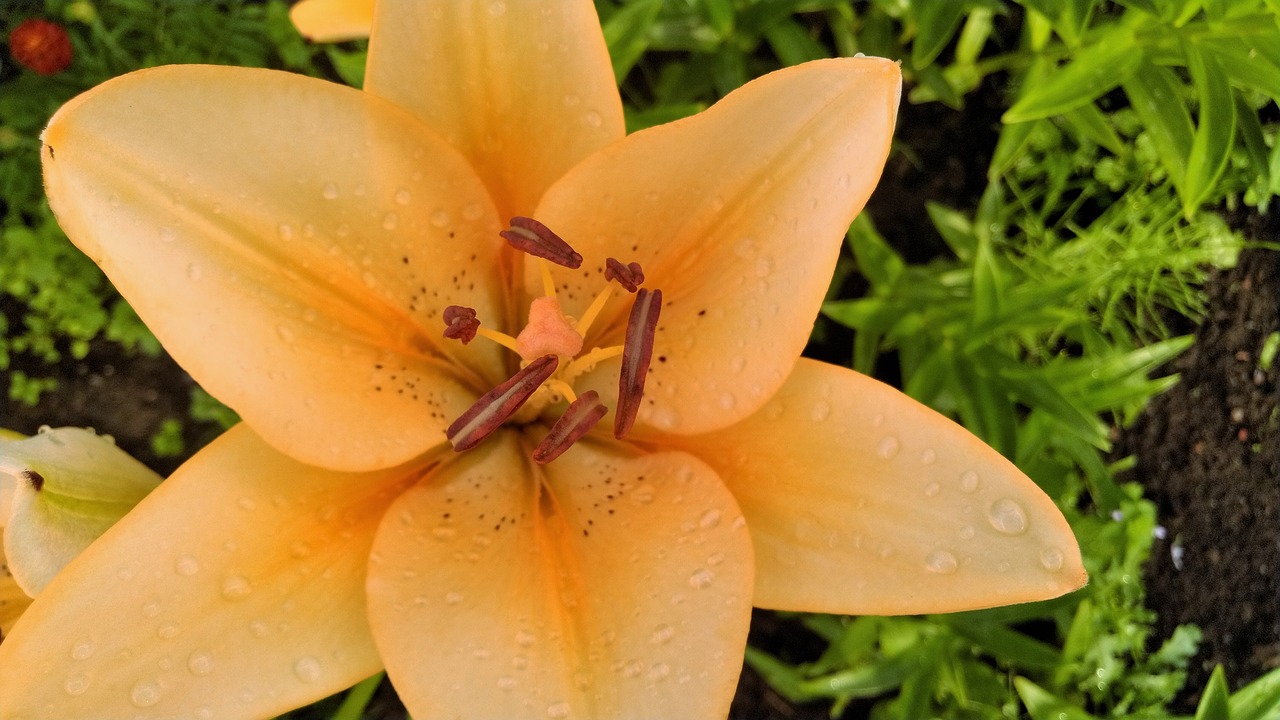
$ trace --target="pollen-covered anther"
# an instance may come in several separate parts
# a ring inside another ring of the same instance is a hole
[[[635,421],[640,405],[652,355],[655,334],[662,302],[661,290],[640,289],[636,295],[628,322],[623,349],[621,373],[619,379],[618,405],[616,409],[614,435],[620,439],[629,433]]]
[[[611,257],[606,259],[606,268],[604,273],[606,280],[615,280],[629,292],[635,293],[640,285],[644,282],[644,275],[639,263],[631,262],[625,265],[617,259]]]
[[[598,393],[590,389],[572,402],[531,454],[533,458],[538,464],[546,464],[557,458],[582,437],[607,413],[608,408],[599,401]]]
[[[442,317],[447,326],[444,332],[444,337],[459,340],[465,345],[475,338],[480,324],[475,310],[464,306],[450,305],[443,312]]]
[[[446,429],[446,436],[457,452],[471,449],[496,430],[517,411],[542,384],[554,374],[559,362],[555,355],[547,355],[536,360],[523,368],[509,379],[491,390],[481,397]]]
[[[517,216],[511,219],[510,228],[499,233],[513,247],[529,254],[571,269],[580,268],[583,257],[555,233],[541,223],[530,218]]]

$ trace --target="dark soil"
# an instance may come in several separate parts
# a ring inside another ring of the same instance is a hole
[[[1130,477],[1144,484],[1149,498],[1155,502],[1167,537],[1157,542],[1147,569],[1148,604],[1159,613],[1158,638],[1167,638],[1178,624],[1194,623],[1204,631],[1204,641],[1191,667],[1182,709],[1189,711],[1215,665],[1221,664],[1236,688],[1280,664],[1280,418],[1277,414],[1277,391],[1280,362],[1262,368],[1258,356],[1268,335],[1280,331],[1280,252],[1256,249],[1243,252],[1236,268],[1216,275],[1209,284],[1210,309],[1190,351],[1172,363],[1182,382],[1153,402],[1120,442],[1118,452],[1135,455],[1137,464]],[[1268,221],[1251,218],[1245,229],[1254,239],[1280,243],[1280,217],[1273,213]]]

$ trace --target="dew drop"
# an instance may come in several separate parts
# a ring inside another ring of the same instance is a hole
[[[598,128],[602,126],[603,119],[599,112],[593,111],[589,111],[584,114],[583,119],[587,125],[593,128]]]
[[[463,601],[464,597],[460,592],[450,592],[445,595],[444,600],[447,605],[457,605]]]
[[[925,449],[920,456],[920,462],[925,465],[931,465],[935,463],[937,459],[936,452],[932,449]]]
[[[394,212],[386,212],[382,218],[381,227],[385,230],[394,230],[398,225],[398,215]]]
[[[142,607],[141,612],[144,617],[151,618],[157,616],[160,611],[160,603],[157,601],[153,601],[146,604]]]
[[[332,200],[338,198],[339,194],[339,189],[336,183],[328,182],[322,187],[322,196],[326,199]]]
[[[687,583],[692,587],[700,589],[704,589],[710,586],[714,579],[714,575],[710,570],[704,569],[699,569],[692,574]]]
[[[571,711],[570,705],[566,702],[560,702],[548,706],[546,712],[548,718],[559,719],[565,718],[569,716]]]
[[[81,695],[88,690],[91,684],[91,679],[87,674],[81,673],[77,673],[68,677],[64,684],[64,690],[68,695],[73,697]]]
[[[303,682],[308,683],[313,683],[319,680],[321,676],[321,666],[319,661],[315,657],[309,656],[305,656],[300,658],[294,663],[293,670],[296,677]]]
[[[670,667],[665,663],[659,662],[651,666],[647,675],[648,679],[655,682],[663,680],[670,675]]]
[[[967,470],[960,475],[960,488],[965,492],[973,492],[978,488],[979,482],[979,476],[974,470]]]
[[[248,596],[252,591],[252,586],[248,580],[242,576],[234,575],[229,577],[223,582],[221,590],[222,596],[228,600],[241,600]]]
[[[216,715],[212,707],[208,705],[199,705],[194,711],[194,717],[198,720],[211,720]]]
[[[203,269],[197,264],[191,263],[187,265],[186,273],[189,279],[193,281],[199,281],[203,276]]]
[[[93,641],[88,638],[82,638],[73,645],[70,652],[71,658],[78,661],[87,659],[92,656],[95,651],[96,647]]]
[[[438,525],[431,530],[432,534],[437,540],[444,541],[451,540],[456,537],[457,533],[456,529],[450,526],[444,525]]]
[[[255,620],[250,622],[248,629],[253,636],[259,638],[265,637],[269,631],[267,624],[263,621],[259,620]]]
[[[400,189],[395,194],[394,198],[396,202],[401,205],[407,205],[411,202],[412,196],[409,190],[405,189]]]
[[[497,681],[497,686],[504,691],[510,691],[516,687],[516,680],[510,676],[504,676],[499,677]]]
[[[757,259],[755,266],[755,272],[757,277],[762,278],[769,276],[774,271],[774,261],[770,258],[766,257],[762,257]]]
[[[478,203],[470,203],[463,208],[462,214],[464,218],[470,221],[474,221],[480,219],[483,215],[483,207]]]
[[[703,529],[710,529],[716,527],[719,523],[722,517],[722,512],[717,509],[711,509],[702,514],[699,520],[699,527]]]
[[[649,484],[645,483],[636,487],[629,495],[631,501],[635,504],[646,505],[652,503],[656,495],[656,488]]]
[[[1049,547],[1042,551],[1040,555],[1040,563],[1044,569],[1053,572],[1060,570],[1063,566],[1064,562],[1064,555],[1062,551],[1055,547]]]
[[[176,233],[173,228],[165,226],[160,229],[160,240],[166,243],[170,243],[176,240]]]
[[[930,482],[924,489],[924,493],[926,497],[935,497],[940,493],[941,489],[940,483],[935,482]]]
[[[152,706],[158,703],[161,698],[161,690],[158,684],[152,681],[140,681],[132,687],[130,694],[130,700],[136,707],[143,708]]]
[[[736,405],[736,399],[734,395],[726,392],[721,395],[718,402],[721,408],[727,410],[733,409]]]
[[[439,209],[431,213],[429,220],[434,227],[441,228],[445,227],[450,222],[450,216],[448,212],[442,209]]]
[[[178,636],[181,632],[180,626],[176,623],[169,622],[171,623],[164,623],[157,628],[157,636],[163,639],[171,639]]]
[[[1028,521],[1024,510],[1017,502],[1007,498],[1003,498],[996,501],[989,507],[987,515],[989,522],[993,528],[999,532],[1010,535],[1018,535],[1024,533],[1027,529]]]
[[[251,511],[256,508],[256,503],[252,498],[246,497],[242,497],[237,500],[237,505],[244,510]]]
[[[516,633],[515,640],[518,645],[522,647],[529,647],[535,644],[536,639],[533,633],[523,630]]]
[[[199,676],[205,676],[211,673],[214,667],[214,657],[209,650],[200,649],[192,652],[189,656],[187,666],[192,675]]]
[[[819,422],[823,421],[829,417],[831,410],[830,404],[824,401],[819,401],[813,405],[811,412],[811,418],[815,421]]]
[[[504,1],[497,0],[489,4],[489,12],[491,16],[498,17],[504,15],[507,9]]]
[[[949,574],[955,572],[958,566],[957,560],[953,554],[944,550],[934,550],[927,555],[925,562],[926,569],[931,572],[941,574]]]
[[[886,436],[880,440],[877,446],[876,453],[879,458],[887,460],[893,458],[898,454],[900,447],[900,441],[894,436]]]
[[[657,645],[665,644],[671,640],[675,633],[675,629],[670,624],[660,624],[655,627],[650,639],[651,643]]]

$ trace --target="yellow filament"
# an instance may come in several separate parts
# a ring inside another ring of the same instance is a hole
[[[562,371],[557,375],[564,381],[571,381],[579,375],[589,370],[602,361],[622,354],[624,346],[619,345],[601,348],[597,347],[573,361]]]
[[[594,300],[582,317],[577,323],[575,329],[579,335],[585,337],[587,331],[601,311],[610,297],[613,291],[613,284],[607,284],[605,288]]]
[[[543,286],[544,295],[552,298],[556,298],[556,291],[555,284],[548,265],[546,261],[541,258],[535,258],[539,268]]]
[[[501,332],[489,329],[482,326],[477,329],[477,334],[501,345],[513,351],[517,350],[516,338]]]
[[[577,400],[577,396],[570,385],[562,380],[558,379],[547,380],[546,386],[555,391],[560,393],[570,404]]]

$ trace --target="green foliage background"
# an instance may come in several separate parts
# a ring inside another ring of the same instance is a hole
[[[980,200],[968,208],[931,204],[927,212],[945,251],[913,263],[864,216],[853,225],[824,316],[855,331],[849,366],[900,378],[906,393],[954,417],[1014,461],[1061,504],[1083,545],[1092,583],[1070,596],[1042,603],[948,616],[902,618],[802,616],[797,621],[828,644],[820,659],[795,665],[752,647],[747,662],[792,702],[828,702],[835,717],[854,700],[868,701],[872,718],[1162,718],[1181,687],[1200,632],[1186,626],[1153,650],[1141,578],[1158,520],[1138,487],[1118,485],[1106,459],[1110,433],[1177,378],[1149,376],[1191,344],[1189,338],[1170,336],[1165,317],[1200,318],[1206,272],[1232,264],[1242,242],[1215,213],[1243,206],[1265,213],[1280,190],[1280,0],[596,0],[632,131],[698,112],[743,83],[778,67],[825,57],[863,53],[900,59],[912,102],[961,109],[977,94],[999,93],[1003,121]],[[91,262],[68,244],[48,210],[39,180],[39,132],[54,109],[77,93],[125,71],[167,63],[210,63],[280,68],[360,85],[365,45],[311,46],[292,30],[283,1],[29,0],[0,8],[5,31],[26,17],[48,17],[67,26],[77,51],[72,68],[49,79],[10,67],[0,78],[0,289],[13,322],[0,318],[0,368],[8,372],[10,397],[32,405],[54,382],[8,368],[15,356],[50,364],[88,354],[92,342],[112,341],[134,353],[159,354],[160,346]],[[1251,720],[1280,717],[1280,670],[1246,685],[1217,672],[1204,690],[1196,718]],[[235,416],[205,394],[197,394],[190,417],[167,420],[152,442],[157,453],[183,453],[181,424],[202,418],[230,425]],[[374,677],[347,694],[289,717],[359,719],[380,679]],[[867,288],[859,297],[842,296],[851,283]]]

